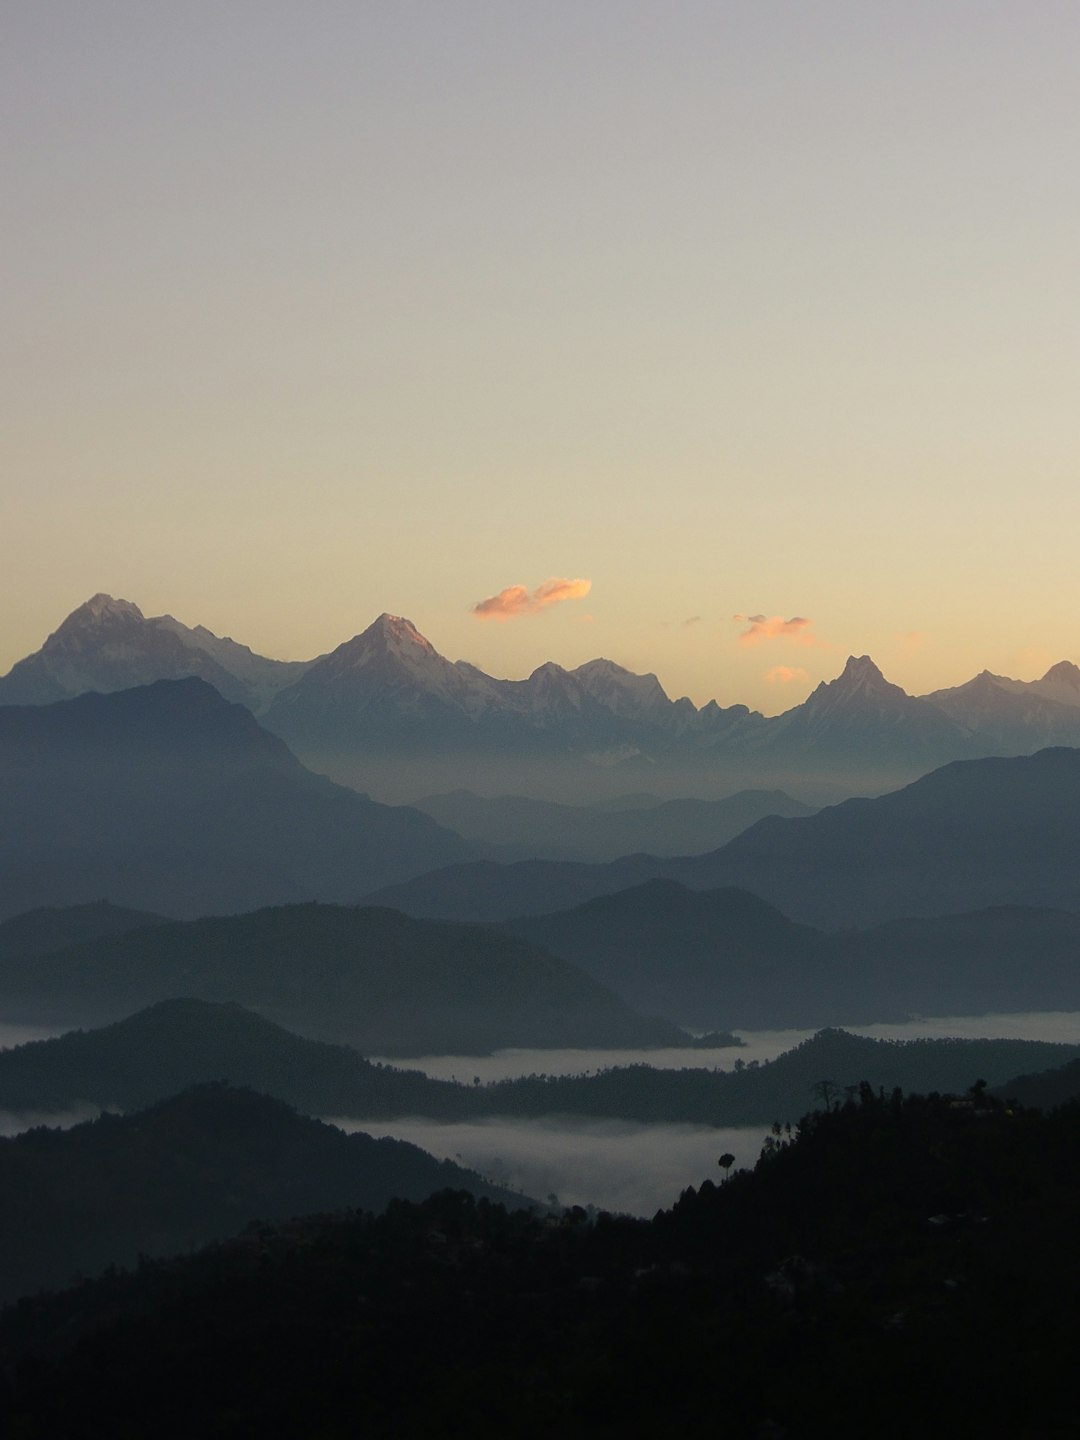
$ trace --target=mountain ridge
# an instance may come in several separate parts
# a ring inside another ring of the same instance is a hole
[[[312,661],[276,662],[200,626],[190,628],[168,615],[146,618],[135,604],[99,593],[69,615],[38,651],[18,662],[0,682],[0,704],[43,704],[90,690],[110,691],[195,673],[232,700],[246,705],[310,764],[354,785],[367,759],[406,767],[394,793],[416,794],[422,781],[406,777],[427,757],[437,778],[451,776],[455,759],[481,765],[485,757],[524,766],[561,767],[608,789],[638,787],[645,776],[666,777],[669,791],[681,774],[736,788],[804,783],[820,796],[894,787],[947,761],[1000,752],[1027,753],[1050,744],[1080,744],[1080,667],[1061,660],[1038,681],[1018,682],[984,673],[965,685],[914,697],[887,680],[868,655],[849,657],[839,677],[823,682],[801,703],[771,718],[747,707],[671,698],[655,674],[638,675],[603,657],[569,670],[548,660],[523,680],[498,679],[463,660],[449,661],[404,617],[384,613],[352,638]]]

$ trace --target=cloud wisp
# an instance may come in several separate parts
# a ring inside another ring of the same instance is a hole
[[[556,604],[585,597],[591,591],[591,580],[551,577],[531,591],[521,585],[510,586],[498,593],[479,602],[472,607],[472,614],[480,619],[506,620],[541,612]]]
[[[771,668],[765,673],[764,677],[767,683],[784,685],[799,682],[805,682],[809,680],[808,672],[803,667],[792,667],[779,665]]]
[[[782,616],[746,615],[739,613],[732,617],[734,622],[748,626],[737,639],[740,646],[749,647],[773,640],[784,640],[796,645],[815,648],[829,648],[811,631],[812,621],[806,617],[796,616],[786,619]]]

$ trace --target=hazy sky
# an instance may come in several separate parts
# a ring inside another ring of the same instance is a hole
[[[443,653],[516,677],[549,657],[569,666],[599,654],[659,675],[670,693],[784,710],[860,652],[913,692],[962,681],[983,666],[1029,679],[1060,658],[1080,659],[1080,165],[1080,8],[1073,2],[715,0],[487,0],[7,0],[2,9],[4,277],[0,671],[34,647],[79,602],[102,589],[285,657],[306,657],[340,643],[385,609],[411,617]],[[474,616],[472,606],[517,585],[509,619]],[[530,595],[551,578],[580,584]]]

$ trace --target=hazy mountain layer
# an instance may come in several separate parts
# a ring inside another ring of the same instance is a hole
[[[610,991],[572,965],[514,936],[490,928],[417,921],[392,911],[307,905],[264,910],[251,914],[157,926],[39,956],[0,961],[0,1012],[74,1022],[119,1018],[144,1005],[179,996],[241,1003],[309,1036],[348,1042],[362,1051],[375,1054],[482,1053],[505,1046],[578,1046],[596,1048],[680,1044],[687,1038],[669,1022],[644,1019]]]
[[[584,805],[567,805],[515,796],[487,798],[463,790],[414,801],[414,806],[463,836],[496,845],[512,846],[537,858],[607,861],[638,852],[660,855],[684,855],[714,850],[766,815],[798,816],[813,813],[811,808],[780,791],[747,790],[718,800],[684,799],[657,802],[638,808],[596,808]]]
[[[354,901],[380,881],[405,877],[476,850],[416,810],[382,806],[306,770],[278,738],[262,730],[245,707],[227,702],[201,679],[186,679],[105,695],[91,694],[45,707],[0,707],[0,797],[5,821],[0,836],[0,918],[42,906],[76,905],[106,899],[119,906],[183,916],[251,909],[261,905],[303,900]]]
[[[953,762],[895,793],[876,798],[851,800],[800,819],[766,818],[717,851],[693,857],[632,856],[604,865],[536,861],[505,865],[489,862],[462,863],[383,890],[368,898],[412,914],[503,921],[517,915],[550,913],[655,878],[671,878],[694,890],[736,885],[775,904],[791,919],[835,930],[915,915],[941,915],[1003,904],[1080,910],[1080,886],[1074,857],[1080,852],[1080,749],[1055,748],[1027,757]]]

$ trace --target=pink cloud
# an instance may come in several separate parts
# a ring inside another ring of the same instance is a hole
[[[898,637],[904,654],[914,653],[922,647],[926,640],[926,632],[920,631],[912,631]]]
[[[809,680],[808,672],[800,667],[776,666],[766,672],[764,678],[769,684],[788,684],[798,682],[804,682]]]
[[[516,585],[508,587],[497,594],[479,602],[472,607],[472,613],[480,619],[508,620],[522,615],[535,614],[556,604],[585,597],[591,590],[591,580],[551,577],[531,592],[524,586]]]
[[[739,636],[739,644],[743,646],[753,646],[769,640],[781,639],[797,645],[818,648],[828,647],[811,632],[812,621],[798,615],[785,620],[782,616],[749,615],[737,614],[732,617],[735,622],[745,624],[749,627]]]

